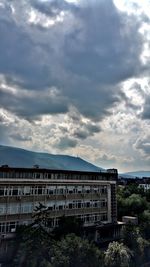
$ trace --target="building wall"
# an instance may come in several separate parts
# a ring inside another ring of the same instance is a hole
[[[14,168],[8,169],[0,168],[0,233],[3,234],[15,231],[17,225],[22,224],[27,224],[31,222],[35,207],[40,203],[44,204],[49,210],[49,214],[52,220],[52,227],[56,227],[60,216],[75,216],[82,219],[85,226],[92,225],[102,222],[116,222],[117,218],[116,209],[116,173],[92,173],[78,172],[52,171],[48,170],[20,169]]]

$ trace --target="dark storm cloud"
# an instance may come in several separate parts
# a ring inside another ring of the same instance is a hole
[[[4,90],[0,89],[0,93],[1,105],[3,108],[7,107],[7,111],[8,110],[17,115],[23,117],[27,119],[29,118],[30,120],[35,117],[44,114],[52,114],[65,113],[68,111],[67,102],[64,97],[60,96],[55,90],[46,90],[40,93],[39,91],[37,95],[37,93],[33,92],[30,95],[27,91],[25,95],[21,92],[17,91],[16,95],[12,92],[5,92]]]
[[[42,114],[67,113],[69,106],[75,107],[79,113],[93,120],[101,119],[110,114],[110,108],[114,106],[122,97],[118,83],[128,78],[133,77],[138,73],[141,68],[139,58],[142,46],[142,39],[138,31],[139,24],[134,17],[130,17],[123,13],[119,13],[112,1],[86,1],[77,7],[64,1],[25,1],[19,2],[11,0],[6,4],[3,0],[3,8],[0,6],[0,35],[1,39],[0,46],[0,73],[5,76],[8,84],[19,87],[17,94],[13,94],[2,91],[0,100],[2,107],[20,116],[27,118]],[[62,22],[57,23],[50,27],[43,30],[39,29],[40,19],[37,24],[29,23],[26,17],[33,7],[35,13],[37,9],[49,18],[62,10],[69,10],[71,17],[67,14]],[[45,95],[46,90],[54,85],[59,92],[59,96],[55,99]],[[22,95],[22,89],[33,90],[33,95]],[[10,11],[9,3],[13,4],[16,14]],[[82,136],[87,134],[82,132]],[[26,16],[22,15],[26,12]],[[11,97],[11,101],[7,100]]]
[[[108,84],[117,83],[126,79],[132,77],[138,73],[140,64],[139,56],[141,51],[141,36],[137,33],[139,24],[134,17],[129,17],[116,9],[112,1],[94,1],[94,5],[92,1],[86,6],[78,10],[77,16],[82,22],[81,28],[75,29],[66,37],[64,45],[65,57],[65,63],[67,67],[80,76],[90,77],[90,78],[94,83],[99,81],[102,84]],[[134,48],[136,43],[136,49]]]
[[[15,80],[16,84],[26,88],[33,89],[44,88],[50,84],[50,75],[48,69],[49,69],[48,65],[49,63],[45,59],[47,55],[43,48],[33,41],[24,30],[21,26],[19,26],[11,19],[8,21],[0,19],[0,34],[1,38],[0,47],[0,73],[7,75],[10,80]],[[50,49],[49,47],[49,52],[51,52]]]

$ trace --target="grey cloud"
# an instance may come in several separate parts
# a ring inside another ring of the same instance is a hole
[[[61,126],[59,126],[59,131],[60,129],[61,133],[66,134],[64,133],[68,133],[68,131],[67,127]]]
[[[56,145],[56,147],[60,148],[58,149],[63,149],[64,151],[64,149],[76,147],[77,143],[77,140],[73,139],[74,138],[70,138],[66,136],[61,138],[60,139],[59,141]]]
[[[50,90],[47,90],[40,92],[37,95],[34,91],[32,94],[26,93],[25,95],[21,92],[18,91],[17,94],[15,94],[11,92],[4,92],[6,91],[0,89],[0,96],[1,102],[0,106],[7,109],[8,110],[14,113],[19,116],[23,117],[30,120],[33,118],[34,120],[34,118],[43,114],[52,114],[65,113],[68,111],[67,100],[63,97],[60,95],[56,93],[57,94],[50,95]]]
[[[11,144],[10,137],[9,139],[9,134],[10,130],[8,125],[4,125],[0,124],[0,143],[6,145],[7,143],[7,145]]]
[[[84,5],[76,7],[64,1],[56,1],[52,0],[50,11],[48,2],[33,1],[28,1],[26,6],[26,1],[22,1],[17,10],[18,1],[8,1],[7,7],[4,0],[5,9],[1,9],[0,24],[0,34],[1,38],[0,47],[0,73],[7,77],[7,82],[19,87],[18,94],[14,95],[7,92],[1,92],[1,99],[2,107],[22,117],[29,118],[43,114],[67,113],[70,105],[74,107],[84,116],[92,119],[93,121],[100,120],[111,113],[110,109],[121,100],[121,96],[119,82],[136,75],[141,68],[139,57],[141,52],[142,44],[142,40],[138,30],[139,24],[136,19],[118,11],[112,1],[84,1]],[[70,12],[71,16],[67,15],[64,19],[64,21],[44,30],[39,29],[39,25],[32,25],[26,21],[22,13],[30,11],[31,6],[48,16],[53,15],[54,11],[66,9]],[[59,92],[60,97],[56,99],[51,99],[48,97],[42,96],[45,91],[54,85]],[[22,96],[21,89],[27,89],[34,92],[32,97],[26,96]],[[18,17],[8,10],[9,3],[14,4]],[[11,101],[7,100],[11,96]]]
[[[1,56],[0,61],[0,73],[4,74],[7,77],[16,84],[26,88],[33,89],[38,89],[44,88],[50,85],[50,77],[49,66],[50,62],[47,58],[47,51],[44,50],[44,48],[34,41],[23,26],[18,24],[11,16],[7,17],[6,15],[6,19],[0,16],[0,37],[1,35],[0,52]],[[53,53],[50,47],[49,48],[49,53]],[[6,11],[4,10],[0,10],[0,14]]]
[[[21,142],[32,141],[32,137],[31,136],[27,136],[22,133],[23,134],[19,133],[12,133],[11,135],[10,133],[10,138],[14,139],[15,140],[20,142],[21,140]]]
[[[150,118],[150,95],[148,96],[147,96],[144,104],[144,108],[142,116],[143,119],[149,120]]]
[[[99,126],[92,123],[86,123],[80,122],[79,126],[76,127],[74,131],[73,136],[74,136],[79,139],[85,139],[89,137],[94,136],[94,134],[100,132],[100,130],[101,130]]]
[[[98,125],[91,124],[87,124],[86,127],[88,131],[92,133],[96,133],[100,132],[101,129],[100,128]]]
[[[120,95],[125,104],[125,107],[132,110],[136,111],[140,109],[141,107],[140,103],[139,106],[137,103],[136,105],[132,103],[132,100],[128,97],[127,96],[124,92],[121,92]]]
[[[75,130],[73,135],[77,138],[79,139],[83,139],[83,140],[87,138],[89,135],[89,133],[88,132],[84,130],[77,129]]]
[[[32,2],[31,0],[31,5],[40,12],[46,15],[51,17],[55,17],[62,11],[67,10],[71,10],[72,8],[77,9],[77,8],[78,7],[73,4],[65,2],[67,1],[59,0],[43,1],[43,2],[39,0],[33,0]]]
[[[150,135],[146,135],[148,136],[144,136],[140,138],[138,138],[135,144],[135,148],[138,150],[142,151],[142,152],[145,156],[149,158],[150,156]]]
[[[66,61],[65,60],[66,67],[81,76],[89,77],[93,82],[98,81],[102,84],[108,84],[117,83],[131,77],[135,76],[141,66],[139,57],[142,48],[141,37],[138,33],[139,24],[137,22],[134,17],[129,17],[123,13],[119,13],[115,7],[112,1],[98,1],[93,4],[91,0],[88,5],[78,11],[77,15],[82,22],[81,27],[68,34],[64,44],[65,57]]]

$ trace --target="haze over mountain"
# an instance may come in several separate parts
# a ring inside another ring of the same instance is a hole
[[[128,172],[126,173],[120,174],[121,177],[128,178],[134,178],[138,177],[139,178],[146,177],[150,177],[150,171],[145,171],[141,170],[139,171]]]
[[[34,152],[23,149],[13,147],[5,146],[0,145],[0,165],[7,165],[11,167],[32,167],[35,165],[39,165],[40,168],[59,169],[69,170],[90,171],[98,172],[105,169],[103,169],[92,164],[86,161],[79,157],[75,157],[66,155],[56,155],[45,153]]]

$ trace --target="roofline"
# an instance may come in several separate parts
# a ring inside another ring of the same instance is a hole
[[[5,167],[1,166],[0,169],[0,171],[8,172],[11,171],[15,171],[32,172],[36,173],[34,172],[38,172],[45,173],[43,172],[52,173],[63,173],[80,174],[93,175],[97,175],[101,174],[110,175],[110,174],[114,176],[118,175],[117,174],[117,173],[110,172],[106,170],[102,171],[104,170],[94,171],[81,171],[58,169],[53,169],[39,168],[35,167],[29,168],[22,167],[24,168],[18,167]]]

